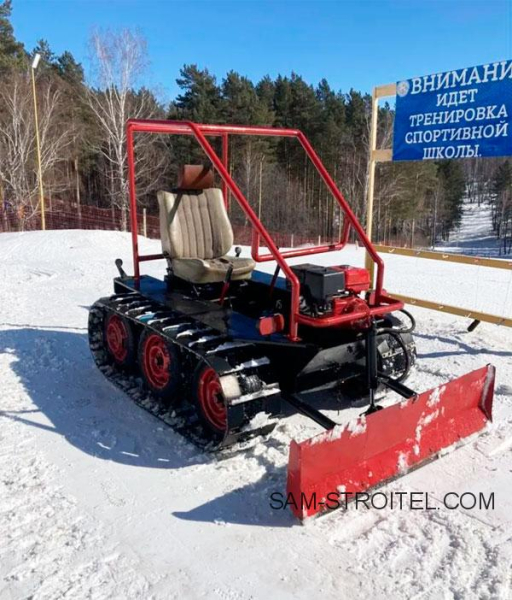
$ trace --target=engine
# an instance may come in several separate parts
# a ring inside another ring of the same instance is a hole
[[[363,292],[369,291],[370,285],[370,275],[366,269],[345,265],[328,267],[310,264],[301,264],[292,267],[292,270],[298,278],[301,286],[301,298],[300,311],[304,314],[308,314],[312,316],[318,316],[332,314],[340,314],[354,308],[356,304],[365,302],[358,296]]]

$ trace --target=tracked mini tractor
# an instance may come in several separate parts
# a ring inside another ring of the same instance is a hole
[[[127,139],[134,274],[127,276],[120,259],[116,261],[120,275],[114,279],[114,295],[98,300],[90,309],[89,334],[91,351],[101,371],[135,400],[197,444],[210,450],[219,450],[253,436],[269,434],[285,410],[303,414],[327,430],[310,439],[291,443],[287,486],[294,512],[300,519],[317,513],[328,494],[342,491],[349,497],[393,478],[437,456],[440,451],[481,430],[491,417],[495,369],[489,365],[427,392],[418,394],[403,383],[415,360],[414,321],[401,302],[389,296],[383,288],[384,265],[355,216],[304,135],[299,130],[219,125],[201,125],[189,122],[131,120],[127,125]],[[296,137],[340,207],[345,220],[339,242],[281,251],[228,172],[228,142],[231,135]],[[213,171],[204,166],[183,166],[176,189],[158,192],[162,254],[139,255],[133,137],[136,132],[194,136],[223,184],[215,188]],[[290,266],[287,259],[341,250],[346,245],[351,227],[377,267],[375,286],[367,270],[341,264],[327,267],[314,264],[314,258],[305,258],[303,263]],[[344,397],[368,401],[364,413],[347,427],[338,425],[315,405],[313,391],[331,386]],[[253,229],[251,258],[230,254],[235,241],[225,205],[229,193],[240,205]],[[141,262],[160,259],[167,259],[167,273],[160,279],[140,274]],[[378,389],[394,390],[403,400],[384,409],[377,404]],[[254,269],[257,263],[275,260],[275,271],[269,274]],[[211,136],[222,137],[222,152],[220,157],[207,139]]]

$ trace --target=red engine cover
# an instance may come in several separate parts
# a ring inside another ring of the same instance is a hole
[[[364,268],[359,268],[346,265],[342,265],[331,268],[344,272],[345,278],[345,289],[353,293],[358,294],[361,292],[369,290],[370,286],[370,273]]]

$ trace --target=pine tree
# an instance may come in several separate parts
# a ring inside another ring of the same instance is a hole
[[[221,94],[215,78],[207,69],[201,70],[194,64],[190,65],[185,65],[180,71],[180,76],[177,80],[178,85],[184,92],[178,96],[174,104],[175,112],[182,118],[192,120],[199,123],[216,123],[222,120],[221,107]]]
[[[0,75],[10,69],[21,68],[27,60],[27,57],[22,44],[16,40],[10,19],[12,11],[12,0],[4,0],[0,4]]]
[[[492,187],[495,194],[499,196],[499,195],[508,190],[509,190],[512,185],[512,165],[510,160],[505,160],[496,170],[492,182]]]
[[[512,237],[512,227],[509,227],[509,222],[512,222],[512,163],[507,159],[497,167],[492,180],[492,189],[495,194],[493,204],[493,221],[498,238],[504,237],[505,252],[507,245],[507,230],[511,229],[510,237]]]
[[[466,184],[463,170],[460,162],[449,160],[437,162],[439,180],[442,193],[442,202],[439,213],[440,218],[441,232],[444,238],[446,238],[450,230],[459,223],[462,213],[462,207]]]
[[[259,83],[256,86],[256,90],[260,103],[260,109],[265,116],[262,119],[264,125],[270,126],[274,123],[275,117],[275,113],[274,100],[276,88],[274,83],[268,75],[261,79]]]
[[[69,51],[65,51],[62,55],[59,56],[56,62],[59,75],[67,82],[74,86],[81,86],[84,82],[84,71],[82,65],[75,60],[73,56]]]
[[[56,55],[53,53],[47,40],[43,39],[39,39],[33,53],[37,53],[41,55],[41,66],[45,67],[54,66],[57,59]]]

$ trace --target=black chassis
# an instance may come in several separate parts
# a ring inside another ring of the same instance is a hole
[[[290,293],[285,280],[259,271],[254,271],[251,279],[243,282],[232,282],[223,305],[219,302],[223,283],[196,286],[170,275],[163,281],[147,275],[141,276],[138,289],[133,278],[124,274],[114,279],[115,294],[137,292],[165,309],[179,312],[227,336],[235,342],[249,342],[258,346],[270,361],[274,377],[279,381],[282,396],[298,410],[329,429],[334,423],[301,401],[298,395],[320,388],[330,387],[337,389],[336,397],[344,402],[348,399],[367,397],[374,407],[374,392],[383,383],[406,398],[415,394],[393,378],[398,374],[403,379],[415,358],[414,343],[410,334],[403,336],[405,344],[410,351],[408,359],[395,352],[395,359],[388,359],[390,347],[394,345],[386,334],[369,335],[368,331],[349,327],[316,329],[304,326],[299,329],[300,341],[291,341],[284,334],[260,335],[257,325],[260,317],[278,312],[286,316],[289,312]],[[376,332],[379,326],[388,328],[401,322],[395,317],[388,315],[376,322]],[[375,345],[369,353],[369,340]]]

